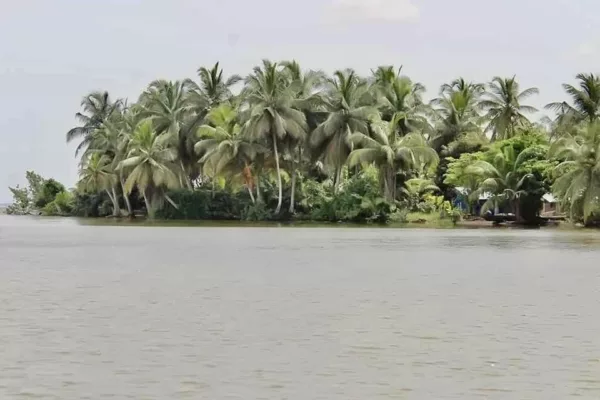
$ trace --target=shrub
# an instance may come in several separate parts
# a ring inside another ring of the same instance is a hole
[[[85,194],[77,192],[73,195],[72,210],[72,215],[80,217],[103,217],[112,214],[112,204],[105,192],[103,192],[96,194]]]
[[[184,190],[173,191],[168,193],[169,197],[177,204],[177,208],[173,207],[169,202],[164,202],[163,206],[156,212],[156,217],[162,219],[195,220],[238,220],[242,218],[243,211],[251,202],[248,195],[244,192],[234,193],[224,190],[218,190],[214,191],[206,189],[199,189],[194,191]]]
[[[271,210],[263,203],[257,203],[255,204],[249,204],[242,212],[241,219],[248,221],[258,221],[273,220],[273,214]]]
[[[65,191],[58,193],[53,201],[48,203],[43,207],[42,212],[44,215],[53,216],[66,216],[71,214],[73,210],[74,202],[74,196],[72,193]]]
[[[44,181],[41,187],[40,191],[34,200],[35,206],[39,208],[44,208],[48,204],[54,201],[56,196],[60,193],[66,191],[64,185],[51,178]]]
[[[306,205],[312,205],[309,216],[314,220],[336,222],[387,222],[396,210],[395,205],[388,203],[380,194],[379,181],[376,169],[370,167],[346,180],[336,195],[326,195],[326,190],[313,187],[309,187],[309,195],[305,200]]]
[[[9,188],[13,196],[13,204],[7,207],[7,214],[22,215],[26,214],[30,212],[30,207],[29,192],[27,188],[21,188],[18,186],[15,188]]]

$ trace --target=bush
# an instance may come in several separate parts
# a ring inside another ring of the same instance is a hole
[[[43,207],[42,212],[44,215],[55,216],[66,216],[71,214],[73,210],[74,202],[74,196],[71,192],[64,191],[57,194],[55,198],[52,202],[48,203]]]
[[[257,203],[255,204],[251,204],[246,207],[242,212],[241,219],[248,221],[258,221],[273,220],[273,214],[271,210],[263,203]]]
[[[199,189],[194,191],[184,190],[180,190],[169,192],[168,195],[178,207],[173,207],[169,202],[165,202],[161,208],[157,210],[156,217],[160,219],[193,220],[237,220],[242,219],[242,215],[244,211],[251,203],[248,195],[244,192],[234,193],[224,190],[218,190],[214,191],[206,189]]]
[[[412,210],[413,212],[427,214],[438,214],[440,219],[448,219],[455,223],[459,222],[462,218],[462,214],[460,210],[454,207],[450,201],[445,200],[443,196],[437,196],[429,194],[422,197],[422,201],[417,204]]]
[[[327,195],[327,189],[308,186],[307,195],[303,201],[303,205],[312,206],[310,210],[310,218],[318,221],[341,222],[388,222],[391,216],[396,210],[395,205],[388,203],[380,194],[379,181],[376,169],[371,167],[354,175],[343,184],[336,195]]]
[[[65,186],[51,178],[44,181],[41,187],[40,191],[34,200],[35,206],[39,208],[43,208],[50,203],[54,201],[57,195],[62,192],[66,192]]]
[[[398,208],[396,211],[391,214],[389,218],[389,222],[398,223],[404,223],[408,222],[408,218],[409,210],[408,208]]]
[[[105,192],[103,192],[96,194],[85,194],[76,192],[73,197],[72,208],[72,215],[80,217],[103,217],[112,214],[112,203]]]
[[[343,221],[352,222],[387,222],[396,210],[395,205],[388,203],[380,194],[377,170],[370,168],[347,179],[341,187],[338,194],[332,195],[332,184],[329,179],[321,183],[313,180],[298,180],[297,218],[333,222]],[[287,212],[290,203],[289,190],[284,192],[282,208],[280,215],[273,215],[277,202],[277,189],[272,183],[265,179],[261,186],[264,203],[253,204],[246,191],[232,192],[226,189],[215,190],[202,188],[194,191],[182,190],[168,192],[169,197],[177,204],[177,209],[167,202],[157,211],[156,217],[162,219],[197,220],[247,220],[251,221],[284,220],[293,218]]]
[[[17,184],[16,188],[9,188],[9,189],[13,195],[13,204],[7,207],[7,214],[20,215],[28,214],[30,211],[30,207],[29,192],[27,188],[20,188]]]

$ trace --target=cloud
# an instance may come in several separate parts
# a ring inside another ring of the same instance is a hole
[[[392,22],[412,22],[418,20],[419,16],[419,10],[412,0],[332,0],[332,6],[333,10],[336,14],[336,19],[347,19],[347,18],[385,21]]]

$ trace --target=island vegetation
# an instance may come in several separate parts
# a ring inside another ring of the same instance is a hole
[[[600,218],[600,78],[593,74],[578,74],[572,84],[564,84],[565,100],[546,105],[554,117],[532,121],[536,109],[527,103],[539,92],[537,88],[521,88],[516,77],[495,77],[488,83],[469,82],[462,77],[442,86],[433,100],[424,101],[425,87],[391,66],[377,67],[370,76],[359,76],[353,69],[337,70],[330,77],[321,71],[303,70],[297,62],[273,62],[266,60],[245,77],[225,75],[219,64],[198,70],[198,78],[175,81],[159,80],[151,82],[135,102],[113,98],[106,92],[94,92],[86,95],[76,116],[80,123],[66,134],[67,142],[78,142],[79,182],[71,191],[52,179],[45,179],[32,172],[27,172],[28,188],[11,188],[16,201],[8,210],[16,215],[36,209],[47,215],[110,216],[121,217],[144,213],[150,218],[175,219],[303,220],[326,221],[377,222],[441,219],[455,221],[466,215],[503,212],[515,214],[517,222],[538,223],[543,195],[552,192],[568,219],[591,226]]]

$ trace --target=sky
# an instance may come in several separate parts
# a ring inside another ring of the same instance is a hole
[[[536,86],[542,92],[528,103],[541,108],[545,103],[566,99],[560,84],[573,81],[578,72],[596,72],[600,61],[600,40],[593,28],[600,23],[600,0],[305,0],[301,1],[283,0],[0,0],[0,203],[10,202],[11,197],[7,187],[24,183],[25,171],[32,169],[47,178],[52,177],[72,187],[77,179],[77,160],[74,155],[76,144],[65,144],[65,133],[77,123],[74,118],[84,94],[96,90],[108,90],[114,98],[122,97],[134,100],[150,81],[160,78],[169,79],[194,78],[199,66],[211,66],[218,60],[227,73],[246,74],[264,58],[274,60],[295,59],[306,69],[320,69],[329,72],[350,66],[364,75],[379,65],[403,65],[403,72],[426,86],[430,97],[436,96],[440,84],[461,76],[473,81],[488,81],[495,76],[517,76],[522,88]]]

